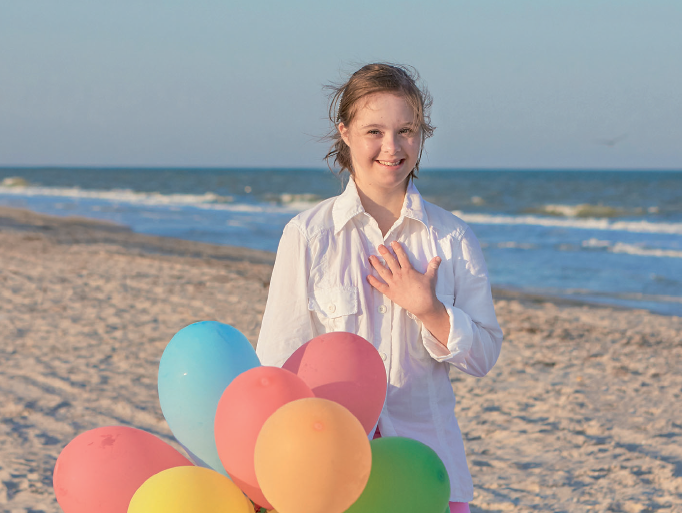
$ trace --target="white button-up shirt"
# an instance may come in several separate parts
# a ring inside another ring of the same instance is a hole
[[[448,373],[450,364],[473,376],[483,376],[493,367],[500,353],[502,332],[496,319],[485,262],[477,239],[465,223],[451,213],[424,200],[410,180],[399,219],[384,237],[377,223],[363,208],[352,178],[342,195],[328,199],[292,219],[285,228],[279,245],[257,347],[257,353],[263,365],[281,366],[298,347],[318,335],[334,331],[346,331],[362,336],[375,346],[384,362],[388,384],[386,400],[378,424],[382,436],[400,436],[413,438],[431,447],[441,458],[448,472],[451,486],[451,501],[468,502],[473,499],[473,484],[467,465],[461,433],[455,415],[455,397]],[[416,317],[391,301],[366,281],[368,273],[378,276],[368,261],[370,255],[380,256],[376,247],[396,240],[402,244],[415,270],[424,273],[430,260],[437,255],[443,260],[437,272],[436,295],[446,308],[450,321],[450,331],[446,346],[438,342]]]

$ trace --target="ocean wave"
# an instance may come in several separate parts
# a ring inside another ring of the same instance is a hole
[[[4,181],[0,188],[0,194],[27,196],[67,197],[77,199],[98,199],[113,202],[139,203],[149,205],[187,205],[229,203],[235,200],[230,196],[222,196],[209,192],[202,194],[164,194],[157,192],[141,192],[128,189],[94,190],[75,187],[53,187],[14,185],[7,186]]]
[[[591,204],[566,205],[558,204],[548,204],[542,206],[528,209],[524,211],[529,214],[538,214],[558,217],[581,218],[613,218],[618,217],[643,215],[647,213],[657,213],[659,208],[654,206],[646,208],[639,207],[632,209],[627,209],[620,207],[607,206],[599,204],[595,205]]]
[[[677,250],[645,247],[641,245],[623,243],[600,240],[595,238],[590,239],[582,242],[582,246],[585,248],[602,249],[614,253],[622,253],[641,256],[663,257],[674,258],[682,258],[682,250]]]
[[[0,187],[26,187],[30,185],[28,181],[21,177],[18,177],[7,177],[3,179],[0,183]]]
[[[302,211],[312,207],[319,203],[323,198],[317,194],[307,193],[300,194],[284,193],[279,195],[280,202],[290,208]]]
[[[644,221],[615,221],[604,218],[558,218],[529,215],[514,216],[510,215],[480,214],[453,211],[453,213],[468,223],[475,224],[506,225],[531,225],[552,227],[631,232],[638,233],[682,234],[682,223],[668,223]]]
[[[496,244],[496,247],[506,249],[523,249],[528,250],[533,249],[537,249],[538,245],[531,243],[525,243],[513,241],[506,241],[504,242],[500,242]]]
[[[21,177],[10,177],[4,179],[0,185],[0,195],[32,197],[44,197],[97,200],[113,204],[122,203],[151,206],[158,206],[174,209],[188,207],[210,210],[219,210],[248,213],[270,213],[295,214],[319,203],[324,198],[315,194],[295,194],[291,193],[269,194],[252,198],[254,202],[242,201],[242,198],[207,192],[200,194],[165,194],[158,192],[142,192],[129,189],[113,189],[109,190],[83,189],[76,187],[55,187],[31,185]],[[672,223],[625,220],[613,220],[606,218],[555,217],[532,215],[507,215],[468,213],[460,211],[452,211],[456,215],[471,224],[514,225],[531,225],[551,227],[666,234],[682,234],[682,223]]]
[[[528,209],[525,211],[530,214],[538,214],[562,217],[597,218],[611,218],[625,215],[626,211],[622,208],[599,205],[584,204],[574,205],[549,204],[534,208]]]
[[[22,178],[13,177],[4,179],[0,186],[0,194],[15,196],[71,198],[75,200],[82,199],[100,200],[112,203],[123,203],[153,206],[180,207],[189,206],[202,209],[235,211],[240,212],[258,212],[297,213],[313,206],[320,202],[323,198],[315,194],[296,194],[290,193],[270,194],[260,197],[261,203],[249,203],[237,202],[233,196],[223,196],[210,192],[202,194],[165,194],[158,192],[142,192],[129,189],[118,189],[106,190],[84,189],[77,187],[58,187],[32,186]]]

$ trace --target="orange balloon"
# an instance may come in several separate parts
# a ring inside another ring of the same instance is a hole
[[[255,450],[255,469],[258,481],[265,496],[279,513],[342,513],[358,499],[365,487],[371,470],[371,451],[369,441],[361,423],[348,409],[333,401],[317,398],[307,398],[289,402],[273,413],[263,426],[257,440]]]
[[[264,496],[258,484],[254,466],[254,453],[257,437],[265,421],[284,404],[294,400],[314,397],[313,392],[301,379],[291,372],[277,367],[259,366],[243,372],[230,383],[223,393],[217,407],[214,429],[217,449],[221,462],[235,484],[255,503],[268,509],[273,507]]]

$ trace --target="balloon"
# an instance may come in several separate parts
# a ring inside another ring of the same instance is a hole
[[[312,390],[316,397],[332,400],[346,407],[360,420],[367,435],[376,425],[384,403],[387,389],[387,377],[383,361],[374,346],[362,337],[346,332],[332,332],[314,338],[296,350],[282,367],[298,375]]]
[[[188,448],[181,444],[176,437],[176,442],[180,445],[187,455],[188,459],[196,466],[207,468],[212,468],[197,456],[191,452]]]
[[[191,462],[167,443],[153,435],[135,428],[119,426],[110,426],[95,429],[82,433],[72,440],[61,452],[56,462],[53,475],[53,484],[57,501],[65,513],[125,513],[131,498],[137,489],[150,477],[157,473],[172,467],[191,466]]]
[[[177,467],[158,473],[147,480],[135,493],[127,510],[130,513],[253,513],[253,506],[233,482],[226,477],[210,469],[199,467]]]
[[[444,464],[431,448],[420,442],[409,438],[397,437],[387,437],[374,440],[370,443],[372,452],[372,467],[369,480],[360,498],[348,509],[346,513],[374,513],[378,511],[389,511],[393,513],[443,513],[444,509],[449,510],[450,483]]]
[[[213,321],[206,321],[192,324],[180,330],[171,340],[164,351],[160,362],[158,380],[159,399],[162,411],[174,435],[189,451],[216,471],[226,474],[217,453],[214,436],[214,421],[217,404],[227,385],[239,374],[260,364],[253,348],[245,336],[231,326]]]
[[[271,510],[272,506],[263,495],[257,481],[254,465],[254,454],[257,437],[265,421],[279,408],[289,402],[297,399],[314,397],[313,393],[307,385],[293,373],[277,367],[262,366],[251,369],[236,377],[225,390],[218,404],[215,420],[215,437],[218,453],[225,469],[235,484],[257,504]]]
[[[306,398],[287,403],[270,416],[263,426],[257,440],[255,450],[255,469],[259,484],[267,500],[281,513],[342,513],[360,496],[369,477],[371,466],[371,452],[368,439],[359,421],[344,407],[332,401],[318,398]]]

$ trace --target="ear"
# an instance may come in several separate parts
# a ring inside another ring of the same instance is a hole
[[[349,130],[343,122],[342,122],[338,124],[337,128],[342,139],[346,144],[347,145],[349,145]]]

